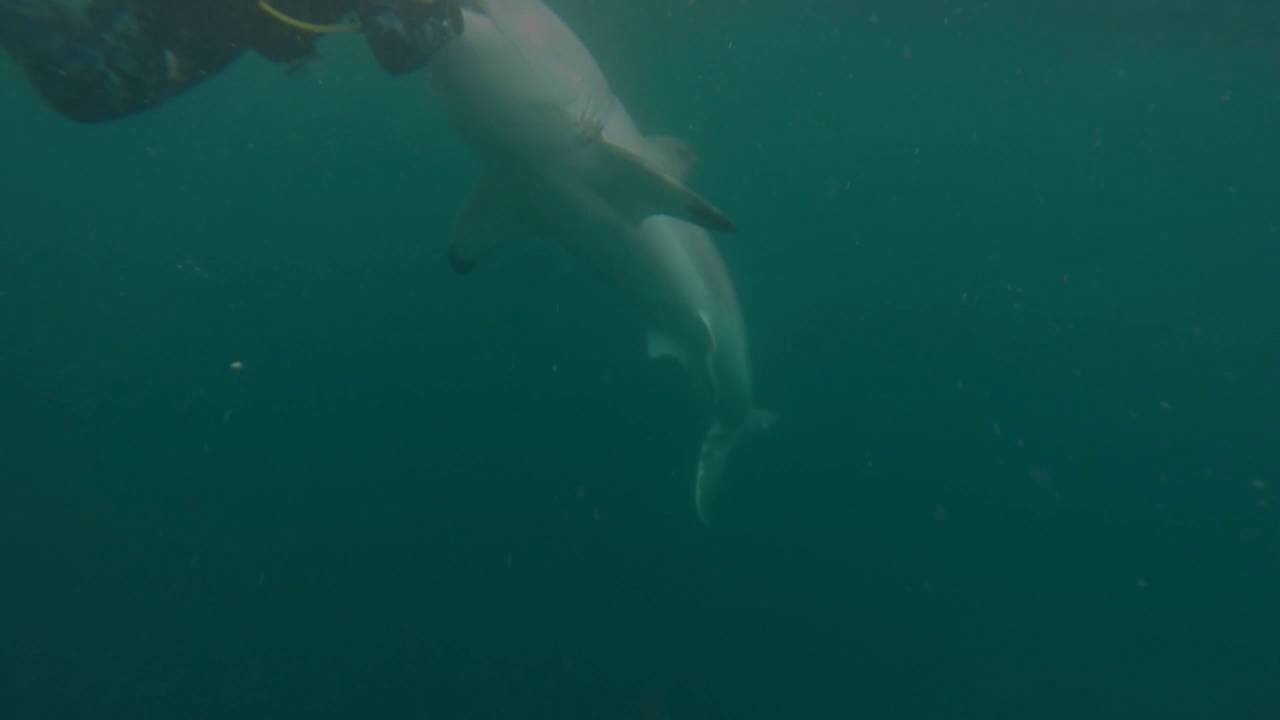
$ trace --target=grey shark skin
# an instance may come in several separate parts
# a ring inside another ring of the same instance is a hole
[[[541,0],[476,0],[464,13],[464,33],[439,53],[431,73],[433,87],[445,101],[459,130],[487,170],[456,221],[449,260],[458,272],[470,272],[484,256],[507,240],[532,235],[556,238],[617,282],[641,305],[649,325],[648,346],[651,357],[675,357],[693,374],[695,385],[709,397],[712,419],[699,455],[695,496],[699,517],[709,522],[729,454],[744,431],[766,425],[772,416],[755,408],[744,324],[732,281],[707,231],[732,232],[734,224],[719,210],[683,185],[693,155],[683,143],[668,137],[645,137],[637,128],[584,44]]]

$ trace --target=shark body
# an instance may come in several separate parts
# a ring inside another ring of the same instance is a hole
[[[728,216],[684,185],[693,157],[687,145],[670,137],[642,135],[583,42],[540,0],[477,0],[464,11],[464,33],[441,52],[432,69],[433,88],[446,102],[460,132],[481,160],[486,172],[456,221],[449,257],[456,271],[468,273],[489,253],[509,239],[532,235],[554,237],[605,273],[640,304],[648,325],[649,355],[675,358],[689,370],[696,386],[707,396],[711,419],[699,455],[694,498],[700,518],[709,521],[730,452],[745,431],[768,424],[772,416],[755,408],[745,326],[732,280],[707,230],[730,233],[736,229]]]

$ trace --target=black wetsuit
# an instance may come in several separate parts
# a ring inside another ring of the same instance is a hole
[[[226,67],[241,54],[250,50],[278,62],[298,62],[313,54],[318,33],[302,30],[272,15],[255,0],[84,0],[77,9],[69,9],[66,0],[0,0],[0,44],[24,69],[38,91],[58,112],[85,123],[109,120],[153,107]],[[271,0],[270,6],[286,16],[314,24],[358,23],[379,63],[391,74],[401,74],[424,66],[438,48],[461,32],[462,19],[455,0]]]

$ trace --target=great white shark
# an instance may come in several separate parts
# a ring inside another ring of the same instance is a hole
[[[700,450],[696,474],[695,504],[700,518],[709,521],[730,453],[743,433],[768,424],[773,416],[755,408],[744,320],[731,278],[707,231],[732,232],[735,228],[728,216],[684,185],[693,153],[678,139],[641,134],[583,42],[540,0],[472,0],[463,6],[463,32],[436,57],[429,77],[466,141],[482,162],[485,173],[456,220],[448,256],[457,272],[466,273],[499,245],[523,236],[555,237],[615,280],[639,303],[648,324],[648,349],[651,357],[674,357],[686,367],[709,402],[711,420]]]

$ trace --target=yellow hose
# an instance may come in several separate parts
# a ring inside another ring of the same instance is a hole
[[[265,0],[259,0],[258,5],[266,13],[281,23],[302,31],[317,34],[325,34],[358,32],[362,29],[358,23],[324,24],[316,24],[297,19],[286,14],[275,8]]]

